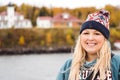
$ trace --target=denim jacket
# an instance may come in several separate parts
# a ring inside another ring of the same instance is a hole
[[[120,80],[120,55],[116,54],[112,57],[111,62],[111,68],[112,76],[112,80]],[[70,67],[71,65],[72,59],[68,59],[65,63],[61,68],[56,79],[57,80],[68,80],[69,75],[70,71]]]

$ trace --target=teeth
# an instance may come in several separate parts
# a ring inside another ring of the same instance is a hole
[[[88,46],[94,46],[96,44],[92,43],[88,43]]]

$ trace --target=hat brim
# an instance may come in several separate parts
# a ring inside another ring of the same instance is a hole
[[[86,22],[82,24],[80,31],[80,35],[81,34],[83,30],[88,29],[94,29],[102,33],[105,38],[108,39],[109,39],[110,32],[109,31],[105,26],[98,22],[92,20],[90,21],[86,21]]]

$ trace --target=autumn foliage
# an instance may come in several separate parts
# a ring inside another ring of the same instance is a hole
[[[46,29],[42,29],[34,28],[32,29],[8,29],[0,30],[0,48],[14,48],[18,47],[17,48],[21,47],[32,48],[41,48],[45,47],[43,48],[51,47],[55,48],[60,47],[73,47],[75,44],[75,40],[76,42],[77,37],[79,34],[79,28],[62,28],[58,29],[56,28]],[[115,29],[116,28],[111,28],[110,31],[111,32],[110,37],[110,42],[113,44],[116,40],[120,40],[120,30],[119,28]]]

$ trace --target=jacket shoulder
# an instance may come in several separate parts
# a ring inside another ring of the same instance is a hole
[[[120,54],[118,54],[112,53],[114,54],[112,58],[112,60],[115,60],[120,61]]]
[[[70,68],[72,61],[72,59],[70,58],[68,59],[67,59],[62,67],[63,69],[63,71],[68,71]]]
[[[114,54],[114,55],[111,60],[112,65],[116,66],[116,69],[118,67],[119,69],[120,63],[120,54]]]
[[[114,55],[111,59],[111,65],[112,73],[115,73],[111,75],[113,76],[113,78],[112,76],[113,80],[120,80],[120,54],[114,54]]]
[[[56,80],[68,80],[69,72],[70,72],[70,68],[72,60],[73,59],[67,59],[61,68],[59,72]]]

